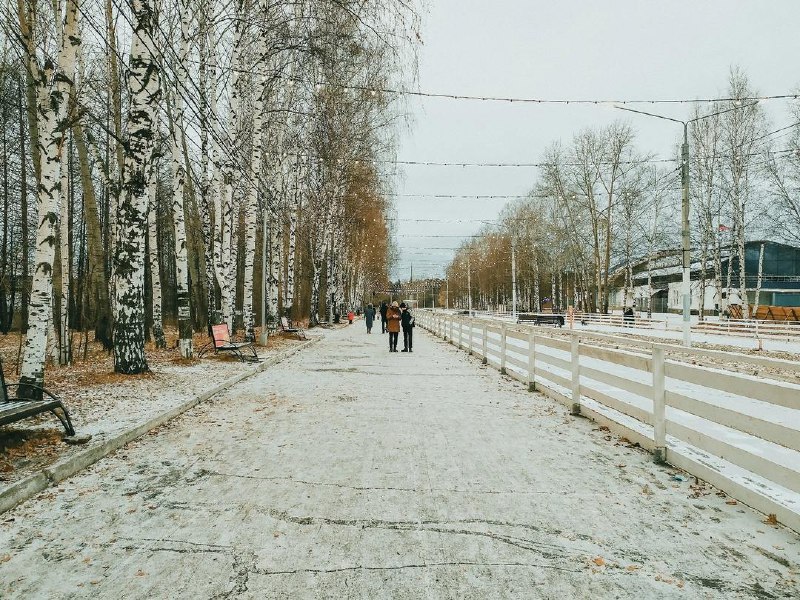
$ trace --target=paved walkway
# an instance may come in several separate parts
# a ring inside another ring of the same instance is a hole
[[[535,394],[418,329],[414,354],[388,354],[385,334],[366,335],[362,321],[328,334],[327,339],[195,410],[0,518],[0,598],[206,598],[797,598],[800,594],[800,545],[798,535],[762,522],[763,517],[693,482],[672,480],[670,469],[654,467],[647,454],[622,442],[587,420],[570,418],[563,407]]]

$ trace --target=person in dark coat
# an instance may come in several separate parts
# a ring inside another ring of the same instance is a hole
[[[414,325],[414,318],[412,314],[405,303],[400,303],[401,315],[401,324],[403,333],[404,347],[402,352],[412,352],[413,329]]]
[[[375,316],[376,312],[371,302],[367,307],[364,313],[365,317],[365,321],[367,329],[367,333],[370,334]]]
[[[625,327],[632,326],[634,325],[634,311],[632,306],[628,306],[630,307],[625,308],[624,313],[623,312],[624,317],[623,321]]]
[[[387,324],[387,328],[389,332],[389,340],[390,352],[397,352],[397,346],[399,334],[401,327],[401,311],[396,301],[394,301],[391,306],[387,307],[387,312],[386,316]]]
[[[382,333],[386,333],[387,329],[387,311],[388,307],[387,302],[383,301],[380,306],[379,312],[380,312],[382,328]]]

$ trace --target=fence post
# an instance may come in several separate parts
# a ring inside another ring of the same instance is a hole
[[[665,369],[664,361],[665,353],[663,348],[654,346],[652,352],[653,396],[653,419],[654,443],[654,461],[658,464],[662,464],[666,462],[666,431],[665,408]]]
[[[474,323],[474,319],[470,318],[468,321],[469,325],[468,348],[468,355],[473,355],[473,345]]]
[[[482,364],[488,364],[487,349],[488,347],[487,343],[488,327],[486,323],[484,322],[482,330],[482,350],[481,354],[482,358]]]
[[[574,333],[571,338],[571,372],[572,394],[572,398],[571,415],[580,415],[580,374],[579,351],[579,337]]]
[[[528,390],[532,392],[536,390],[535,375],[535,332],[532,327],[529,332],[528,339]]]
[[[505,375],[506,371],[506,360],[507,338],[507,324],[503,322],[501,330],[501,338],[500,361],[500,373]]]
[[[454,325],[453,322],[453,318],[451,315],[449,323],[449,333],[448,340],[452,345],[453,341],[453,329]]]
[[[458,346],[457,346],[459,350],[462,349],[463,341],[463,319],[460,319],[458,323],[459,324],[458,341]]]

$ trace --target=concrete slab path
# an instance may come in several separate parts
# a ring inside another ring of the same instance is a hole
[[[565,409],[417,329],[414,353],[388,354],[388,335],[367,334],[362,322],[330,333],[322,342],[234,388],[6,514],[0,524],[0,598],[800,598],[800,541],[795,533],[763,522],[765,517],[716,494],[715,490],[652,464],[649,455],[611,436],[588,420],[570,417]]]

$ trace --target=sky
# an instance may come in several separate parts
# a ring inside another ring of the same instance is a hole
[[[418,92],[545,99],[692,99],[724,96],[731,66],[741,67],[761,96],[794,93],[800,86],[800,36],[796,34],[800,15],[799,0],[665,0],[657,1],[633,0],[431,0],[423,19]],[[528,163],[541,161],[545,149],[558,139],[567,145],[581,129],[606,126],[616,120],[628,121],[637,131],[637,148],[667,159],[673,156],[682,131],[680,124],[622,112],[609,105],[551,105],[409,97],[411,126],[401,132],[397,160],[460,163]],[[414,279],[440,276],[459,244],[498,216],[508,199],[432,198],[428,195],[525,195],[537,181],[538,169],[530,167],[460,167],[403,165],[396,180],[394,205],[398,254],[392,260],[392,279],[409,279],[412,263]],[[789,100],[763,102],[773,130],[791,123]],[[680,119],[688,117],[692,105],[649,104],[636,108]]]

